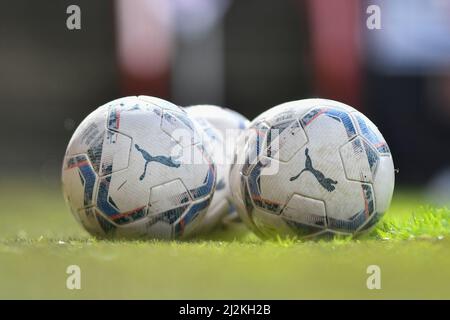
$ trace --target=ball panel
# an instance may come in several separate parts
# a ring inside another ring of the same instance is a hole
[[[154,137],[161,137],[165,134],[161,132],[160,128],[162,113],[162,109],[156,106],[144,104],[141,104],[139,100],[135,99],[124,99],[119,104],[111,106],[108,115],[107,124],[107,128],[112,131],[121,133],[132,138],[133,140],[137,137],[141,136],[149,137],[148,134],[156,135]]]
[[[344,169],[345,175],[348,180],[371,183],[373,181],[372,174],[376,169],[379,159],[377,153],[367,144],[361,139],[358,137],[348,142],[340,148],[340,153],[341,159]]]
[[[384,215],[384,213],[376,212],[375,212],[357,232],[356,234],[358,235],[361,234],[366,233],[372,230],[376,225],[382,218]]]
[[[318,228],[325,228],[327,224],[327,220],[326,209],[324,201],[310,198],[298,194],[294,194],[287,202],[282,212],[282,217],[288,220],[297,222],[303,225],[312,226]],[[300,207],[305,214],[300,215],[297,213]]]
[[[312,124],[317,124],[317,120],[320,116],[320,120],[323,120],[325,115],[325,118],[333,119],[338,122],[342,124],[345,131],[348,139],[349,139],[357,135],[356,130],[352,119],[346,111],[330,107],[322,107],[313,109],[301,118],[301,122],[305,130]],[[332,132],[332,130],[324,130],[324,133]],[[323,123],[319,125],[325,127]],[[338,133],[338,131],[335,132]]]
[[[183,109],[172,103],[166,100],[159,98],[151,96],[140,95],[137,98],[140,103],[144,102],[145,104],[164,109],[172,111],[184,113]]]
[[[256,214],[257,209],[254,205],[252,200],[250,194],[247,181],[247,178],[239,173],[240,183],[240,189],[242,196],[243,203],[237,202],[237,207],[239,216],[254,233],[261,237],[264,237],[264,234],[259,230],[254,221],[253,218]]]
[[[350,212],[355,212],[355,209],[330,208],[334,215],[328,215],[328,228],[335,231],[352,234],[365,224],[375,213],[375,206],[373,194],[372,186],[368,184],[361,184],[362,194],[362,199],[364,204],[362,209],[355,214],[348,217]],[[343,214],[347,218],[341,218],[338,213],[341,211],[341,217]]]
[[[132,140],[131,138],[120,133],[109,130],[107,130],[104,136],[104,140],[102,144],[96,147],[98,158],[98,154],[101,154],[100,166],[99,175],[104,176],[128,168],[130,152],[131,152]]]
[[[354,112],[353,115],[357,120],[359,130],[360,134],[376,148],[380,154],[384,154],[386,155],[390,154],[389,148],[383,137],[376,126],[365,116],[361,113],[357,112]]]
[[[106,234],[99,223],[97,216],[96,208],[94,207],[87,207],[89,208],[84,208],[77,211],[78,212],[74,215],[76,216],[78,221],[88,232],[92,234],[96,234],[98,236],[105,236]]]
[[[153,216],[165,211],[180,207],[181,206],[189,204],[192,200],[192,199],[188,191],[180,179],[178,179],[173,181],[165,183],[161,185],[155,186],[150,189],[149,212],[149,216]]]
[[[235,162],[231,165],[229,179],[231,188],[230,188],[232,196],[234,206],[240,219],[245,222],[245,223],[252,231],[257,232],[251,221],[249,217],[253,208],[251,201],[247,206],[246,202],[248,197],[249,199],[247,188],[246,177],[240,172],[242,166]]]
[[[392,199],[395,183],[395,173],[393,160],[391,156],[380,156],[380,162],[379,167],[375,176],[373,185],[374,187],[374,192],[376,195],[375,199],[377,211],[382,214],[386,212],[389,206]]]
[[[147,224],[147,232],[153,235],[157,238],[167,239],[170,238],[174,238],[174,229],[176,224],[180,222],[182,215],[189,209],[189,204],[184,204],[177,207],[164,211],[156,213],[152,213],[149,217]]]
[[[258,122],[251,127],[247,130],[247,134],[242,136],[238,145],[242,146],[245,137],[245,143],[244,147],[246,151],[243,156],[239,154],[237,154],[239,163],[243,160],[244,163],[241,171],[244,175],[248,176],[258,161],[258,159],[261,155],[267,148],[267,137],[269,130],[269,125],[263,122]]]
[[[214,164],[210,163],[208,168],[206,168],[206,174],[201,172],[197,169],[196,165],[190,165],[190,170],[188,178],[191,178],[187,181],[195,181],[195,187],[189,189],[190,194],[194,200],[200,199],[212,195],[215,189],[216,179],[216,168]],[[200,184],[196,181],[196,177],[198,179],[202,179]],[[192,184],[185,183],[189,186]],[[189,168],[186,169],[189,170]]]
[[[374,199],[373,190],[371,185],[357,182],[349,182],[346,183],[345,188],[339,189],[339,194],[329,199],[324,199],[326,204],[328,219],[332,218],[338,221],[354,221],[358,215],[358,217],[366,214],[367,218],[373,213],[375,204]]]
[[[261,172],[267,167],[276,160],[265,158],[260,160],[251,171],[247,181],[249,193],[254,206],[273,214],[279,214],[281,211],[284,204],[287,199],[282,186],[278,183],[274,184],[270,184],[270,179],[274,175],[266,175]],[[284,197],[281,200],[280,197]]]
[[[93,167],[86,155],[76,155],[78,156],[67,157],[65,158],[63,168],[62,178],[64,193],[71,207],[76,210],[93,205],[94,200],[97,177]]]
[[[374,147],[370,145],[367,141],[363,140],[362,143],[363,144],[370,170],[372,174],[372,183],[373,181],[373,176],[375,175],[378,168],[379,160],[380,157],[379,154]]]
[[[267,135],[267,156],[283,162],[287,162],[303,147],[308,143],[308,139],[298,120],[293,120],[295,121],[286,122],[272,126]]]
[[[152,217],[150,221],[146,225],[146,234],[151,235],[151,238],[161,239],[163,240],[167,240],[175,238],[173,229],[174,228],[172,220],[179,217],[179,213],[174,209],[168,212],[159,214],[159,215]],[[181,207],[178,211],[185,211],[185,207]]]
[[[117,176],[124,176],[123,171],[118,173],[104,177],[99,180],[97,199],[96,204],[98,209],[104,214],[106,218],[120,225],[129,223],[143,218],[146,214],[148,191],[134,187],[129,184],[127,188],[127,193],[116,187],[123,178],[116,179]],[[135,190],[146,195],[146,197],[138,196],[129,189]]]
[[[106,128],[106,120],[108,113],[108,106],[102,106],[87,116],[81,123],[75,131],[70,141],[66,150],[66,156],[72,156],[80,154],[86,154],[92,157],[91,160],[94,167],[98,168],[99,164],[99,157],[96,157],[96,151],[101,150],[101,146]]]
[[[212,197],[210,196],[206,198],[193,203],[187,211],[175,225],[174,228],[174,238],[188,238],[193,234],[200,231],[202,219],[206,213],[211,201]]]
[[[252,126],[257,122],[265,120],[271,125],[272,125],[281,120],[294,119],[300,118],[309,111],[320,104],[320,99],[308,99],[304,100],[300,100],[283,103],[264,112],[257,117],[251,122],[250,126]]]
[[[161,130],[174,139],[178,143],[183,147],[196,144],[200,142],[201,138],[198,132],[195,128],[195,124],[187,117],[186,113],[176,112],[171,111],[167,110],[163,110],[163,113],[161,125]]]
[[[101,236],[111,237],[115,235],[117,228],[111,221],[110,223],[110,219],[104,217],[102,213],[101,213],[97,210],[93,208],[91,208],[91,212],[93,211],[100,227],[100,228],[103,232],[104,233],[100,233],[98,229],[92,229],[94,230],[87,229],[92,235],[103,237]]]

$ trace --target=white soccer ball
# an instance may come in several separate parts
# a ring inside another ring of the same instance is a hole
[[[239,133],[247,128],[250,123],[248,119],[239,113],[233,110],[226,108],[213,105],[196,105],[194,106],[190,106],[185,108],[189,115],[197,118],[201,118],[205,119],[212,125],[221,132],[222,136],[224,137],[231,132],[236,131]]]
[[[237,163],[232,166],[230,177],[234,198],[241,218],[255,233],[264,238],[277,236],[328,237],[335,234],[356,235],[365,232],[376,224],[389,207],[394,187],[394,168],[392,156],[386,142],[377,128],[368,118],[350,106],[332,100],[316,99],[308,99],[285,103],[268,110],[259,116],[251,123],[248,132],[240,137],[240,146],[236,154]]]
[[[64,160],[62,174],[64,194],[74,216],[88,232],[95,236],[127,238],[144,237],[167,239],[185,238],[196,234],[212,198],[216,182],[216,168],[202,142],[198,130],[184,110],[164,100],[152,97],[136,96],[115,100],[100,107],[88,116],[78,127],[69,143]]]
[[[249,121],[242,115],[232,110],[212,105],[197,105],[184,108],[189,115],[199,125],[206,136],[205,141],[209,141],[213,160],[217,168],[217,184],[213,199],[209,207],[206,215],[202,222],[202,232],[207,233],[225,221],[236,220],[238,216],[233,204],[229,181],[229,173],[232,162],[234,158],[234,152],[238,136],[248,127]]]

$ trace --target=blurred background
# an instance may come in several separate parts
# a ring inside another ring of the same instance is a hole
[[[381,130],[390,146],[398,169],[397,180],[399,184],[411,186],[426,186],[436,201],[450,196],[450,0],[398,0],[394,1],[356,0],[158,0],[10,1],[0,0],[0,105],[2,113],[1,136],[0,179],[7,177],[27,177],[47,183],[58,179],[65,148],[74,130],[84,117],[100,105],[121,96],[141,94],[159,96],[180,105],[210,103],[232,108],[251,119],[272,106],[291,100],[315,97],[334,99],[352,105],[369,116]],[[68,30],[66,23],[71,14],[65,11],[73,3],[81,9],[81,30]],[[367,24],[372,14],[371,5],[380,7],[380,29],[370,29]]]

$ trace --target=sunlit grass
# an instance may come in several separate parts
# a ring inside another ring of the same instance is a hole
[[[77,225],[64,203],[59,188],[49,185],[37,187],[35,182],[23,183],[16,182],[12,184],[0,183],[0,281],[0,298],[150,298],[154,299],[177,298],[209,299],[254,298],[296,299],[305,298],[450,298],[450,209],[429,207],[417,191],[398,191],[388,213],[371,233],[361,238],[340,237],[330,241],[306,241],[293,238],[262,241],[241,225],[231,225],[207,238],[184,242],[174,241],[108,241],[92,238]],[[72,264],[80,265],[82,272],[82,291],[71,291],[66,288],[66,267]],[[368,290],[366,286],[367,267],[372,264],[379,265],[382,271],[382,290]]]
[[[388,216],[379,224],[372,234],[378,239],[387,240],[435,239],[442,239],[450,236],[450,210],[447,208],[434,208],[430,206],[424,206],[416,209],[409,215],[396,216],[395,213]]]

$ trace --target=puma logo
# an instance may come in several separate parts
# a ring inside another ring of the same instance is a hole
[[[135,144],[135,148],[141,153],[145,161],[145,165],[143,174],[140,176],[139,180],[143,180],[145,178],[148,164],[153,161],[158,162],[166,166],[171,167],[178,168],[180,165],[180,163],[170,157],[162,156],[153,156],[143,149],[140,148],[139,145]]]
[[[308,171],[309,172],[313,174],[322,187],[326,189],[329,193],[335,190],[335,186],[333,186],[339,182],[329,178],[326,178],[324,174],[320,171],[315,169],[313,166],[311,158],[309,155],[309,151],[308,147],[305,151],[306,158],[305,167],[299,174],[290,178],[290,181],[293,181],[300,177],[303,173]]]

